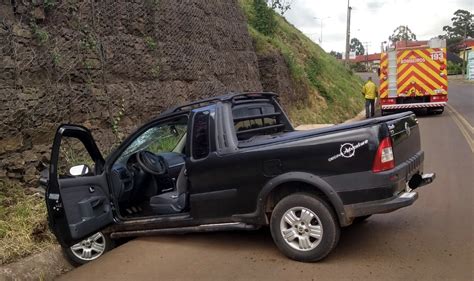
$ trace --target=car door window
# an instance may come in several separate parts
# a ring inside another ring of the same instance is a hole
[[[96,173],[94,173],[95,164],[89,153],[82,142],[78,139],[73,137],[66,137],[66,136],[61,139],[61,143],[59,153],[57,172],[58,178],[66,178],[84,176],[92,176]]]

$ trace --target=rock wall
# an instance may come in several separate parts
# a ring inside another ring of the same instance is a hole
[[[257,58],[252,46],[244,17],[236,0],[221,1],[205,0],[121,0],[117,1],[71,0],[60,1],[44,0],[0,0],[0,178],[9,178],[32,184],[49,157],[50,147],[55,128],[61,123],[69,122],[83,124],[92,129],[100,147],[106,152],[134,128],[169,107],[190,100],[222,94],[229,91],[262,91]]]

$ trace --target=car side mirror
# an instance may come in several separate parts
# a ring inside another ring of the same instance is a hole
[[[81,176],[89,174],[91,170],[87,165],[78,165],[70,168],[69,171],[70,175],[75,176]]]

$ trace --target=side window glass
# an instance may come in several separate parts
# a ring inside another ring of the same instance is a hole
[[[192,151],[192,155],[194,159],[201,159],[206,157],[209,153],[209,111],[200,112],[195,115],[194,119],[193,128]]]
[[[89,176],[94,175],[94,169],[95,164],[93,160],[84,145],[79,139],[72,137],[63,137],[61,140],[59,157],[58,159],[57,174],[59,178],[75,177],[82,176]]]

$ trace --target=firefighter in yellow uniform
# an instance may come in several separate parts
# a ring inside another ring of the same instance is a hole
[[[375,113],[375,99],[377,98],[378,94],[378,90],[376,84],[373,82],[371,77],[369,77],[367,82],[362,88],[362,93],[366,100],[365,104],[366,118],[374,117]]]

